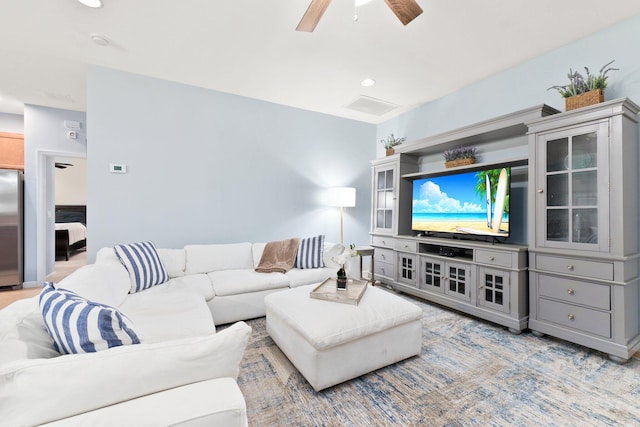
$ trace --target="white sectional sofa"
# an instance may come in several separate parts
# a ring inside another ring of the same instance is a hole
[[[285,273],[260,273],[255,271],[266,243],[236,243],[232,244],[189,245],[181,249],[157,249],[169,277],[169,281],[131,294],[131,278],[111,247],[98,250],[95,263],[83,267],[58,283],[56,287],[70,290],[91,301],[115,307],[132,321],[142,344],[115,347],[93,353],[61,355],[55,350],[38,305],[38,297],[19,301],[0,311],[0,418],[9,425],[24,426],[51,423],[55,425],[206,425],[245,426],[247,421],[244,399],[235,381],[242,356],[251,330],[242,320],[265,316],[264,296],[293,287],[320,282],[337,271],[332,257],[342,252],[343,246],[325,244],[323,258],[328,267],[289,270]],[[236,323],[216,333],[216,325]]]

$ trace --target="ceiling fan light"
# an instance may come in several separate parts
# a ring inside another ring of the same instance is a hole
[[[94,8],[98,8],[102,7],[102,1],[100,0],[76,0],[80,3],[88,7]]]

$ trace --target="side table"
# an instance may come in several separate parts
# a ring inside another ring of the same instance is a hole
[[[362,277],[362,279],[367,281],[367,283],[370,282],[375,287],[374,268],[374,254],[375,248],[370,246],[359,246],[354,248],[357,252],[360,257],[360,270],[362,276],[362,256],[371,256],[370,275],[370,279],[365,279],[367,278]]]

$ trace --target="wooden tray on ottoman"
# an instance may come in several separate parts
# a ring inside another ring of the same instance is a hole
[[[337,290],[336,278],[328,278],[310,292],[310,297],[312,298],[348,304],[357,305],[361,299],[367,287],[368,282],[363,280],[348,279],[346,290]]]

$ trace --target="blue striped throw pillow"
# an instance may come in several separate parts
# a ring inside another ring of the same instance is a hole
[[[315,268],[319,268],[324,266],[322,257],[325,235],[318,235],[320,236],[311,237],[300,240],[298,251],[294,265],[295,268],[306,269]]]
[[[68,290],[55,288],[53,283],[46,281],[39,297],[39,306],[47,329],[54,342],[57,351],[62,354],[89,353],[124,345],[139,344],[140,340],[133,330],[132,323],[126,316],[113,307],[89,301],[75,293]]]
[[[143,242],[114,246],[114,251],[129,273],[131,280],[131,288],[130,293],[135,293],[165,282],[169,280],[168,274],[157,252],[155,245],[151,241]]]

